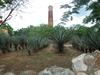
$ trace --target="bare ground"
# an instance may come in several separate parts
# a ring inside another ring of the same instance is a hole
[[[18,51],[17,52],[13,51],[14,52],[4,54],[0,54],[0,65],[4,65],[6,66],[5,68],[5,72],[9,72],[10,71],[16,74],[19,74],[21,71],[26,70],[33,70],[37,72],[39,72],[43,70],[48,67],[54,66],[54,65],[65,68],[70,68],[71,70],[71,64],[72,66],[71,60],[77,56],[83,53],[81,52],[76,50],[70,45],[65,45],[64,51],[66,51],[62,54],[56,54],[55,52],[55,48],[54,50],[53,45],[51,45],[47,47],[40,51],[36,53],[32,53],[32,54],[33,55],[29,56],[26,50]],[[100,60],[99,63],[100,65]]]

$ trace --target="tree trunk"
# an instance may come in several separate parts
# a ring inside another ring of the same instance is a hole
[[[25,43],[20,43],[20,44],[23,50],[24,48],[25,50]]]
[[[10,47],[11,49],[13,44],[11,43],[10,43]]]
[[[59,53],[63,53],[63,43],[59,43],[58,46]]]
[[[6,48],[7,52],[13,52],[11,50],[7,49]]]
[[[31,55],[30,51],[28,51],[28,54]]]
[[[27,46],[27,43],[25,43],[25,50]]]
[[[2,52],[3,54],[6,53],[5,48],[2,48]]]
[[[17,49],[17,45],[15,45],[15,51],[19,50]]]

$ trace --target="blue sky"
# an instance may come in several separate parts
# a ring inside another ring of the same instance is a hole
[[[60,9],[60,5],[64,4],[69,3],[72,1],[70,0],[31,0],[30,4],[28,5],[27,3],[27,8],[23,9],[23,11],[27,12],[25,13],[19,12],[17,16],[13,16],[8,22],[14,29],[15,30],[22,29],[20,28],[25,28],[31,25],[34,25],[35,26],[43,23],[46,24],[48,23],[48,6],[51,5],[53,6],[53,13],[54,21],[54,25],[56,25],[61,22],[60,19],[62,16],[64,11],[66,11],[66,9]],[[74,15],[74,20],[66,23],[66,25],[67,27],[73,24],[82,24],[82,22],[83,18],[90,12],[85,12],[84,9],[81,9],[80,12],[82,14],[78,15]],[[12,13],[16,15],[16,12]],[[87,24],[87,26],[90,26],[90,24]],[[22,20],[21,18],[22,16]],[[21,16],[18,16],[19,15]]]

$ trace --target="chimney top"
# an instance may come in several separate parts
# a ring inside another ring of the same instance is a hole
[[[53,8],[52,4],[51,6],[50,4],[48,8]]]

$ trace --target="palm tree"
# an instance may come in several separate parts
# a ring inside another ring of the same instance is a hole
[[[78,35],[73,37],[72,42],[73,42],[73,46],[82,51],[84,51],[85,49],[86,53],[88,49],[89,51],[87,52],[92,52],[97,49],[98,50],[100,50],[100,32],[96,31],[90,31],[92,32],[88,32],[87,35],[86,35],[79,37]]]
[[[5,51],[6,47],[6,40],[5,35],[0,35],[0,47],[2,51],[2,53],[6,53],[6,49]]]
[[[33,37],[28,37],[27,42],[27,47],[26,47],[28,51],[28,54],[31,55],[30,51],[33,50],[35,51],[33,52],[36,52],[49,45],[50,44],[50,40],[46,38],[37,36],[31,36]]]
[[[9,52],[11,52],[10,48],[10,44],[12,44],[12,40],[11,36],[3,34],[0,34],[0,48],[2,51],[2,53],[6,53],[6,51]]]
[[[81,51],[86,52],[87,52],[87,49],[89,49],[89,45],[87,44],[89,44],[87,40],[87,37],[85,36],[81,36],[81,37],[77,35],[74,35],[72,39],[72,43],[73,47]]]
[[[20,44],[23,50],[24,49],[26,48],[27,40],[27,36],[25,35],[21,35],[20,37],[19,35]]]
[[[9,53],[10,52],[12,51],[8,49],[11,48],[12,42],[12,37],[8,35],[9,36],[5,36],[6,44],[5,43],[6,47],[6,49]]]
[[[93,31],[89,33],[88,36],[88,42],[89,44],[88,45],[94,49],[100,50],[100,32],[94,31]]]
[[[19,36],[12,36],[12,40],[13,44],[15,47],[15,51],[19,50],[18,49],[18,44],[20,44]]]
[[[57,26],[51,34],[51,40],[53,41],[57,48],[59,53],[63,53],[63,46],[66,42],[70,41],[72,33],[72,31],[68,29],[63,28],[65,27],[58,26],[58,28]]]
[[[41,50],[43,48],[46,47],[51,44],[51,40],[45,37],[43,38],[41,38],[40,44],[39,48],[40,47]]]

